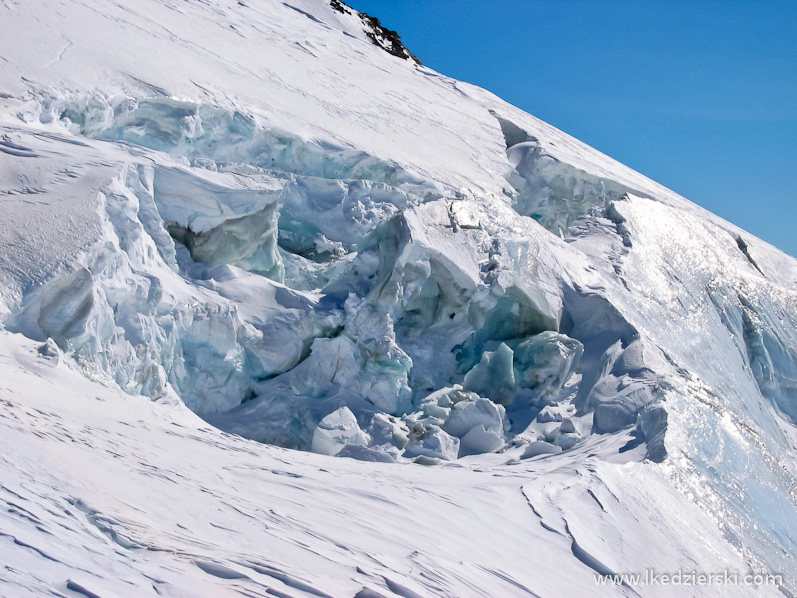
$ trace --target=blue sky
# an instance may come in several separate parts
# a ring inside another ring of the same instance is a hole
[[[386,27],[397,30],[408,48],[427,65],[447,75],[477,84],[626,164],[789,253],[797,254],[797,1],[669,0],[657,2],[606,0],[350,0],[352,6],[379,18]]]

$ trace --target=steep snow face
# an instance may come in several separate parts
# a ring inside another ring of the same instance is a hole
[[[751,569],[794,571],[797,548],[794,459],[797,416],[797,261],[481,89],[446,78],[409,59],[385,31],[339,2],[165,2],[38,2],[34,10],[10,0],[0,6],[0,203],[0,316],[4,328],[38,342],[43,355],[56,355],[95,381],[168,404],[183,403],[217,428],[260,442],[380,463],[407,462],[568,463],[574,472],[598,444],[602,460],[662,471],[671,492],[692,500]],[[570,516],[556,533],[572,540],[572,556],[595,571],[609,570],[573,537]],[[786,579],[783,592],[797,593],[794,579]]]

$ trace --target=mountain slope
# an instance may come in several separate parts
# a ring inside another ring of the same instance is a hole
[[[5,469],[8,530],[3,552],[15,561],[1,579],[17,592],[126,593],[110,568],[122,567],[138,593],[265,593],[352,595],[366,587],[385,595],[567,595],[595,591],[594,572],[750,570],[783,574],[779,584],[759,590],[793,596],[795,587],[795,423],[797,419],[797,261],[482,89],[454,81],[406,58],[374,23],[337,2],[63,2],[0,4],[0,202],[0,307],[4,356]],[[241,510],[262,494],[290,506],[275,522],[267,509]],[[667,589],[606,587],[607,594],[669,595]],[[198,508],[187,514],[162,507],[162,495]],[[217,472],[244,468],[254,490]],[[197,536],[223,503],[226,523]],[[250,440],[366,461],[296,453]],[[131,470],[140,481],[123,490],[118,485]],[[42,433],[43,417],[63,422]],[[84,545],[84,563],[66,557]],[[362,477],[373,478],[374,493],[362,490]],[[64,527],[61,512],[80,521]]]

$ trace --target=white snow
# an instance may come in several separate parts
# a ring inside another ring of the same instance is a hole
[[[683,570],[781,573],[782,587],[760,587],[760,595],[796,595],[797,261],[550,126],[482,90],[385,52],[391,42],[380,32],[374,44],[358,14],[325,1],[49,0],[5,0],[0,5],[0,476],[0,593],[12,596],[275,595],[296,596],[673,595],[672,588],[597,586],[592,574]],[[715,595],[716,588],[690,587],[685,595]],[[749,596],[749,587],[724,587],[728,595]]]

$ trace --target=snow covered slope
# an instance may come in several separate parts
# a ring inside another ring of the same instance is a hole
[[[287,595],[292,596],[671,595],[672,587],[597,586],[592,576],[612,572],[773,572],[780,583],[758,587],[760,595],[797,595],[797,261],[485,91],[448,78],[417,63],[391,33],[337,1],[5,0],[0,5],[0,382],[3,452],[0,586],[8,595]],[[715,595],[716,588],[689,587],[690,595]],[[727,595],[750,595],[741,585]]]

